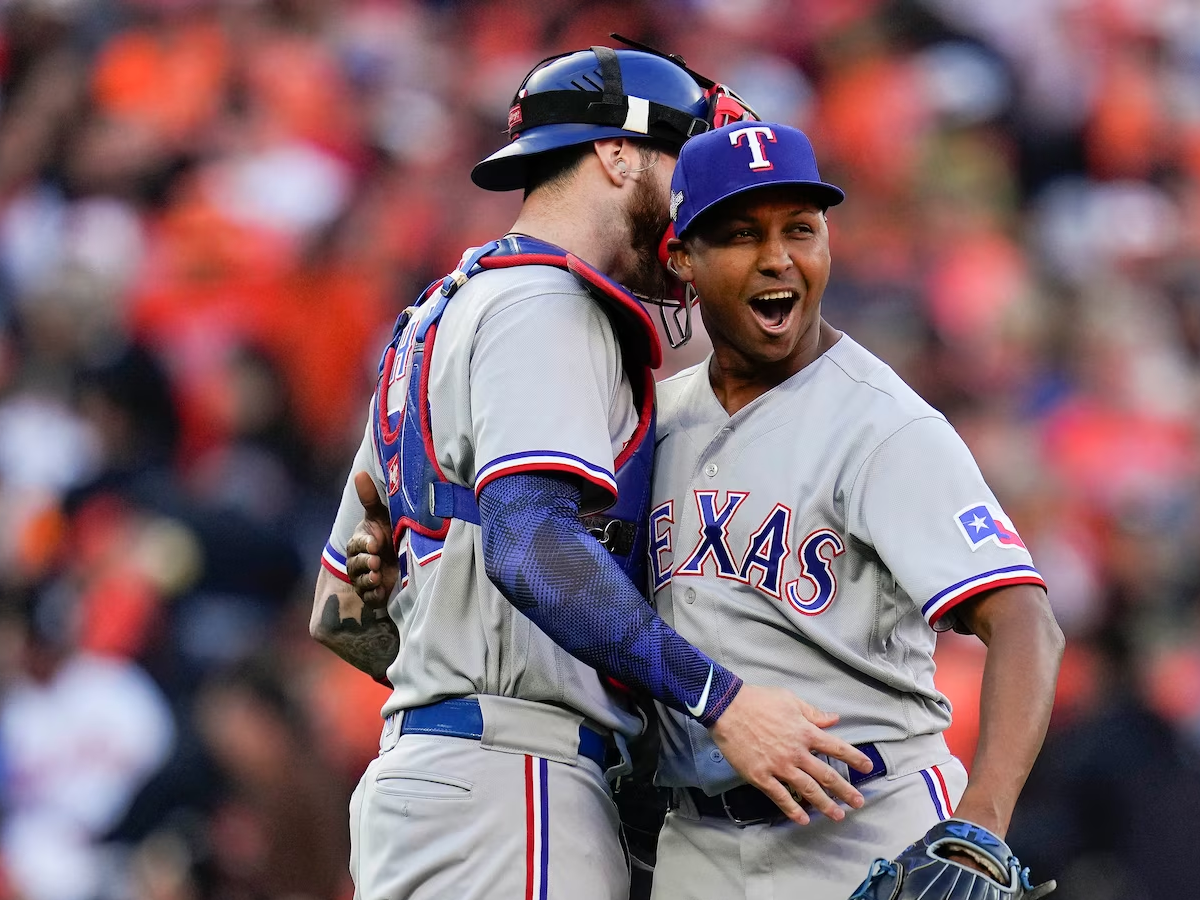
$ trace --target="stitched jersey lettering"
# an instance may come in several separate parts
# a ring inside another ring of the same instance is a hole
[[[785,588],[785,594],[790,605],[797,611],[805,615],[813,616],[825,611],[833,601],[837,591],[837,581],[832,566],[833,559],[845,552],[845,545],[841,537],[834,531],[826,528],[817,530],[807,536],[801,544],[797,555],[801,566],[799,578],[788,582]]]
[[[780,587],[782,564],[789,551],[787,536],[790,530],[791,510],[778,502],[765,520],[751,536],[748,547],[739,570],[739,578],[749,585],[751,572],[756,570],[761,574],[757,588],[775,599],[780,599]]]
[[[728,543],[728,532],[730,520],[749,494],[748,492],[728,491],[723,506],[717,507],[718,491],[693,491],[701,523],[699,531],[700,540],[683,564],[676,569],[675,575],[702,575],[705,564],[710,559],[714,561],[718,577],[739,580],[738,569]]]
[[[649,518],[649,555],[650,569],[653,581],[652,591],[656,592],[671,582],[671,559],[669,555],[672,550],[672,526],[674,522],[674,509],[673,500],[668,500],[651,511]],[[663,554],[669,554],[664,567]],[[660,528],[664,523],[666,528]]]
[[[846,551],[845,540],[831,528],[820,528],[806,535],[793,555],[789,540],[793,517],[793,510],[781,503],[776,504],[751,534],[740,559],[734,557],[730,544],[730,532],[735,518],[749,495],[748,491],[727,491],[695,490],[693,494],[699,521],[697,542],[679,566],[671,568],[675,514],[673,499],[665,501],[651,511],[648,552],[654,593],[666,587],[675,577],[713,575],[745,584],[804,615],[813,616],[824,612],[835,599],[838,585],[833,562]],[[800,567],[796,577],[785,581],[791,559]]]

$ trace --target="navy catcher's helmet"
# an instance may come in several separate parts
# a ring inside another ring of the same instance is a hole
[[[525,188],[526,168],[529,159],[545,152],[607,138],[626,137],[658,140],[679,149],[688,138],[732,121],[758,117],[731,90],[688,69],[681,58],[663,54],[644,45],[613,35],[636,49],[614,49],[601,46],[552,57],[539,63],[525,78],[513,100],[509,115],[509,144],[474,166],[471,178],[480,187],[498,192]]]

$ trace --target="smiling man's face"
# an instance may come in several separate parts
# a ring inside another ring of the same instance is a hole
[[[766,187],[732,197],[703,215],[672,254],[682,280],[691,282],[699,295],[701,314],[719,360],[743,367],[768,366],[788,377],[808,362],[818,342],[821,298],[829,278],[831,264],[826,216],[809,191],[797,186]]]

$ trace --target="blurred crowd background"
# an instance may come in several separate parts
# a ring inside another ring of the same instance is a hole
[[[959,428],[1034,554],[1069,642],[1051,732],[1009,836],[1034,875],[1058,877],[1062,900],[1196,897],[1192,868],[1200,827],[1200,5],[1192,0],[680,0],[576,3],[556,0],[0,0],[0,900],[338,900],[349,897],[345,801],[376,746],[383,690],[307,638],[312,582],[363,420],[379,353],[398,311],[467,247],[504,233],[521,198],[480,192],[468,181],[471,164],[501,145],[511,93],[538,59],[626,34],[670,50],[746,95],[764,117],[794,123],[813,136],[824,175],[849,193],[831,217],[834,270],[825,315],[885,359]],[[968,760],[976,738],[981,644],[946,634],[939,645],[939,684],[956,702],[955,749]],[[664,374],[700,358],[704,339],[669,358]]]

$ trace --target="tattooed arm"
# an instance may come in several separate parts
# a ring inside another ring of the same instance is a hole
[[[322,565],[317,581],[310,624],[310,635],[349,663],[390,688],[385,672],[398,655],[401,643],[397,627],[387,613],[386,604],[399,577],[399,564],[392,544],[389,514],[368,471],[362,470],[354,472],[351,484],[364,513],[345,545],[347,584]],[[351,508],[349,484],[338,515]],[[370,443],[365,438],[363,448],[370,449]],[[360,447],[360,458],[367,451]]]
[[[391,686],[386,677],[386,669],[397,657],[400,647],[400,637],[396,626],[385,609],[366,606],[349,585],[339,580],[322,567],[317,580],[310,626],[310,635],[347,662],[366,673],[385,686]]]

